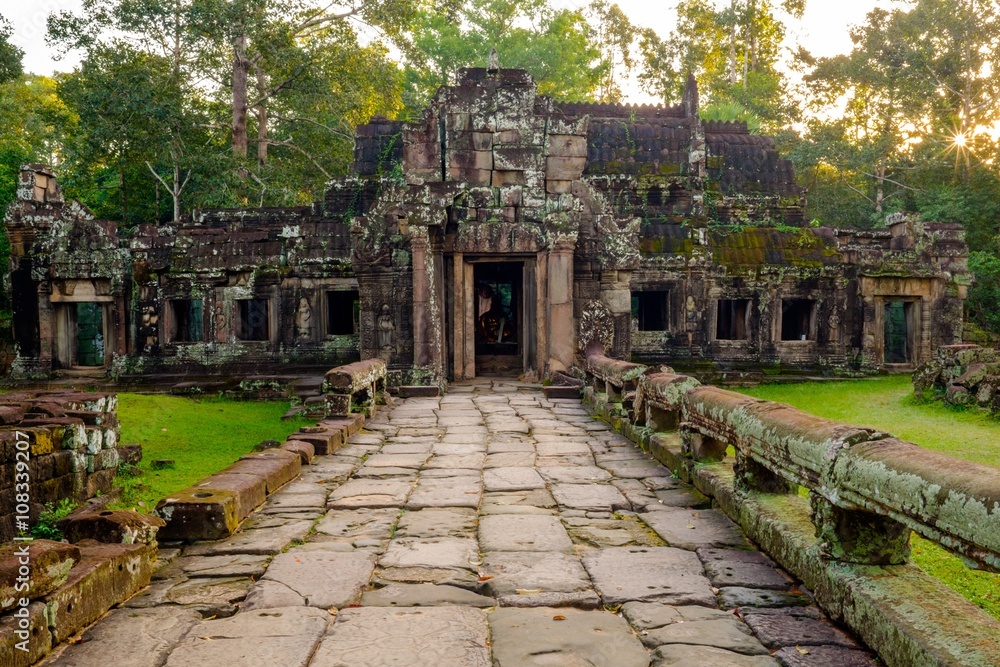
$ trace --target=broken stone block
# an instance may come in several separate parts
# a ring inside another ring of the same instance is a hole
[[[301,440],[288,440],[281,445],[281,449],[295,453],[300,457],[302,465],[307,465],[311,463],[315,455],[315,449],[312,444]]]
[[[225,473],[251,475],[265,479],[268,494],[273,493],[285,484],[294,479],[301,473],[301,459],[298,454],[280,449],[274,449],[266,451],[248,454],[243,456],[235,463],[223,471]]]
[[[75,543],[85,539],[91,539],[102,543],[151,544],[155,542],[157,531],[166,523],[158,517],[127,510],[103,510],[75,515],[67,524],[63,530],[65,537],[71,542]]]
[[[154,513],[167,523],[160,531],[159,538],[165,540],[208,540],[226,538],[235,531],[241,520],[237,494],[232,491],[189,488],[160,500]]]
[[[16,607],[20,598],[37,599],[49,593],[65,583],[73,566],[81,561],[81,552],[77,546],[41,539],[29,542],[13,543],[0,547],[0,611],[6,612]],[[19,590],[17,586],[26,582],[30,584],[26,590]],[[23,572],[22,568],[26,568],[26,576],[22,576]]]
[[[71,572],[65,584],[44,598],[46,619],[55,641],[61,642],[96,620],[109,609],[136,593],[150,582],[153,562],[156,558],[156,547],[151,545],[97,544],[81,547],[82,561]]]
[[[0,618],[0,667],[27,667],[32,665],[50,652],[52,648],[52,638],[45,621],[45,605],[41,602],[33,602],[21,613],[7,614]],[[28,650],[19,650],[20,645]]]

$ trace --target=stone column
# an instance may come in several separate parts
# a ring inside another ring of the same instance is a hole
[[[573,365],[576,343],[573,315],[573,258],[576,236],[559,236],[553,240],[549,253],[547,265],[548,281],[548,319],[548,373],[567,370]],[[539,322],[540,329],[545,325]]]
[[[43,282],[38,285],[38,331],[39,339],[38,356],[39,370],[52,371],[54,334],[53,309],[47,284]]]
[[[601,274],[600,299],[613,315],[615,332],[613,345],[613,349],[606,351],[607,355],[615,358],[627,360],[631,358],[631,297],[630,282],[631,270],[603,270]]]
[[[433,272],[433,268],[429,267],[427,253],[428,245],[427,229],[423,227],[413,227],[410,232],[412,262],[413,300],[413,319],[414,367],[426,367],[432,363],[433,338],[430,308],[431,302],[432,278],[428,271]]]
[[[465,339],[467,335],[466,328],[466,312],[465,267],[463,254],[455,252],[452,257],[452,306],[451,319],[453,332],[452,337],[452,362],[455,380],[467,379],[465,372]]]

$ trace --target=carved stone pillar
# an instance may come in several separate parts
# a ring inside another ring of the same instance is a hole
[[[549,347],[548,362],[548,372],[564,371],[572,366],[576,347],[573,313],[573,257],[576,240],[575,234],[556,237],[551,244],[547,264],[548,288],[548,327],[547,338]]]

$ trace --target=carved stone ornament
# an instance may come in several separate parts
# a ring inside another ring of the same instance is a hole
[[[602,353],[613,348],[615,333],[615,323],[612,313],[602,301],[592,300],[585,307],[580,317],[578,341],[580,351],[585,354],[589,354],[597,352]]]

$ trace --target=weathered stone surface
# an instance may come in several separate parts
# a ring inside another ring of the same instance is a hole
[[[710,665],[714,667],[777,667],[778,663],[768,656],[756,655],[745,655],[713,647],[676,644],[658,648],[652,655],[651,667],[685,667],[699,665]]]
[[[658,628],[677,623],[713,620],[728,620],[734,618],[734,613],[712,608],[692,605],[688,606],[676,606],[657,603],[629,602],[622,606],[621,611],[632,627],[640,631]]]
[[[760,552],[728,549],[701,548],[696,551],[705,565],[706,573],[714,586],[719,588],[729,586],[752,587],[779,590],[787,590],[794,583],[789,576],[776,569],[772,561]]]
[[[588,511],[608,511],[627,510],[631,509],[631,505],[616,487],[609,484],[552,484],[552,493],[558,504],[566,508]]]
[[[634,601],[661,602],[678,605],[697,604],[715,607],[715,598],[704,575],[701,563],[694,553],[670,547],[645,548],[635,547],[623,547],[593,551],[583,555],[583,563],[604,603],[611,605]]]
[[[545,488],[545,481],[534,468],[527,467],[503,467],[484,470],[483,477],[485,490],[491,492],[500,492],[519,491]]]
[[[484,608],[495,606],[497,602],[493,598],[480,595],[470,591],[452,586],[428,584],[391,584],[381,588],[363,593],[360,604],[364,606],[383,607],[401,607],[399,608],[457,605],[469,607]]]
[[[648,667],[649,656],[623,619],[604,611],[585,611],[563,608],[538,608],[524,609],[502,608],[489,613],[489,621],[494,667],[511,667],[557,665],[590,665],[594,667]]]
[[[478,560],[478,548],[475,540],[448,537],[422,539],[408,538],[393,539],[385,553],[379,560],[380,567],[389,568],[423,567],[434,568],[473,569],[472,563]]]
[[[149,544],[154,541],[158,530],[165,524],[161,518],[126,510],[102,510],[73,515],[62,530],[65,538],[74,543],[86,539],[90,539],[105,543],[122,543],[126,544],[141,543]]]
[[[724,608],[729,609],[751,607],[759,607],[768,608],[783,607],[806,606],[810,604],[810,600],[800,593],[758,589],[742,587],[728,587],[720,589],[719,604]]]
[[[530,467],[534,465],[535,461],[535,455],[533,451],[525,452],[512,452],[492,453],[487,456],[484,467],[487,469],[500,468],[522,467],[525,466]]]
[[[645,646],[653,648],[669,644],[682,644],[710,646],[748,655],[769,655],[768,651],[750,632],[744,623],[734,616],[730,618],[677,623],[644,631],[639,637]]]
[[[479,538],[480,548],[485,552],[500,552],[523,551],[539,552],[544,551],[572,551],[572,543],[561,522],[557,517],[540,515],[493,515],[481,517],[479,527]]]
[[[640,479],[650,477],[661,477],[665,475],[669,476],[671,472],[655,461],[643,458],[619,460],[603,460],[598,456],[598,465],[608,471],[616,478],[633,478]]]
[[[213,542],[200,542],[185,549],[185,555],[196,556],[206,556],[243,553],[248,554],[273,555],[279,553],[291,542],[303,539],[312,527],[312,520],[284,520],[279,523],[261,528],[241,531],[224,540]]]
[[[155,555],[155,547],[143,544],[131,545],[119,544],[95,545],[81,547],[81,562],[71,570],[65,584],[45,597],[46,616],[55,642],[61,642],[96,620],[108,610],[134,594],[149,584]]]
[[[48,663],[54,667],[82,667],[112,663],[117,667],[158,667],[164,663],[174,647],[202,617],[195,609],[172,606],[163,606],[149,609],[117,609],[112,611],[100,622],[83,633],[82,641],[71,645],[56,659]]]
[[[599,599],[579,559],[571,554],[555,552],[492,552],[487,554],[480,569],[483,589],[498,599],[503,606],[521,607],[544,606],[572,606],[586,608],[596,607]]]
[[[842,631],[826,621],[792,613],[755,614],[748,611],[742,614],[743,618],[764,645],[773,650],[782,647],[828,645],[849,648],[858,648],[858,644]]]
[[[227,537],[235,531],[242,517],[238,495],[229,490],[188,489],[170,495],[159,502],[154,512],[167,523],[158,533],[161,540],[212,540]]]
[[[45,613],[45,604],[36,601],[27,606],[26,618],[15,618],[13,614],[6,614],[0,617],[0,666],[5,667],[27,667],[33,664],[49,653],[52,647],[52,637],[46,626]],[[21,651],[18,645],[26,649]]]
[[[406,505],[410,510],[435,507],[461,507],[478,508],[482,492],[482,479],[478,476],[467,475],[463,476],[439,478],[422,476],[407,501]]]
[[[774,657],[782,667],[876,667],[884,663],[874,659],[864,651],[856,650],[833,646],[810,646],[806,647],[791,647],[783,648],[775,653]]]
[[[234,604],[244,599],[251,584],[250,579],[242,578],[220,579],[211,578],[201,579],[193,579],[179,583],[170,587],[167,591],[165,597],[171,602],[182,605],[194,605],[212,607],[226,607]]]
[[[421,510],[406,512],[401,515],[399,519],[395,536],[399,538],[475,537],[477,518],[475,510],[466,508],[429,508]]]
[[[552,514],[557,504],[548,489],[539,489],[530,491],[516,492],[501,492],[484,494],[480,507],[480,513],[484,515],[494,514],[536,513],[541,514]]]
[[[565,517],[563,521],[574,543],[591,547],[600,548],[628,546],[666,546],[663,541],[649,531],[646,526],[633,517],[628,517],[620,519],[595,519],[575,517]]]
[[[71,570],[82,558],[79,547],[49,540],[40,539],[25,543],[10,543],[0,548],[0,611],[5,612],[17,606],[20,598],[36,599],[44,596],[63,585],[69,576]],[[28,589],[24,590],[19,589],[20,568],[23,566],[27,568]]]
[[[351,479],[335,490],[330,494],[328,506],[333,509],[347,509],[393,507],[401,507],[405,502],[412,489],[412,483],[407,481],[383,480]]]
[[[316,534],[324,539],[331,539],[356,544],[360,543],[387,542],[399,515],[399,510],[395,508],[375,509],[364,508],[354,510],[338,509],[330,510],[315,526]]]
[[[591,484],[595,482],[605,482],[611,479],[610,473],[599,467],[591,465],[581,466],[552,466],[539,468],[537,472],[549,482],[561,484]]]
[[[274,558],[261,581],[274,581],[284,585],[301,596],[305,605],[327,609],[356,603],[370,578],[375,564],[375,557],[370,553],[359,551],[341,553],[323,550],[307,550],[297,547]]]
[[[442,667],[446,665],[469,667],[490,667],[486,620],[482,611],[461,607],[380,608],[376,607],[363,607],[343,610],[320,647],[311,663],[311,667],[383,667],[387,665],[405,665],[415,667]]]
[[[182,557],[157,573],[157,578],[166,578],[177,572],[182,572],[189,577],[258,577],[263,574],[269,559],[268,555],[242,554]]]
[[[325,611],[306,607],[286,607],[245,612],[225,619],[203,621],[192,628],[186,637],[171,652],[164,667],[213,667],[219,665],[239,665],[247,667],[280,665],[290,667],[305,667],[327,629],[330,617]]]
[[[692,550],[702,547],[726,547],[749,548],[749,544],[737,525],[718,510],[678,510],[648,512],[640,515],[643,521],[671,546]]]

